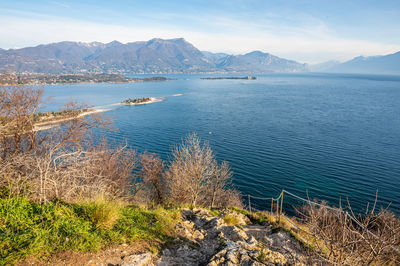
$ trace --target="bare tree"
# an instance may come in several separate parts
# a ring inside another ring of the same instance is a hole
[[[216,202],[219,196],[225,195],[225,193],[224,193],[231,181],[233,174],[228,163],[225,161],[218,165],[216,161],[214,161],[212,166],[211,167],[214,171],[209,180],[208,185],[208,193],[210,193],[210,197],[207,197],[211,200],[210,204],[213,209],[214,208],[216,204]]]
[[[34,149],[37,144],[36,138],[37,134],[33,131],[34,123],[34,115],[39,106],[43,92],[42,88],[25,87],[25,86],[18,84],[13,84],[15,85],[0,86],[0,157],[4,160],[8,157],[20,152],[28,152]],[[8,79],[12,85],[15,76],[8,74],[4,74],[3,78]]]
[[[166,202],[167,185],[165,181],[164,174],[164,169],[165,167],[163,162],[159,156],[155,154],[144,153],[144,154],[140,156],[141,165],[141,169],[138,176],[142,178],[143,185],[147,193],[150,200],[155,204],[162,204]]]
[[[201,144],[200,138],[195,134],[190,134],[181,145],[176,147],[172,152],[172,161],[169,167],[167,174],[169,181],[171,198],[175,200],[178,203],[188,203],[194,206],[204,199],[201,197],[206,194],[207,185],[211,177],[215,172],[213,168],[215,159],[212,151],[209,145],[206,143]]]
[[[165,175],[168,182],[168,194],[175,204],[190,204],[193,206],[200,205],[213,207],[220,206],[225,206],[230,204],[228,199],[235,199],[235,205],[240,197],[237,193],[235,198],[233,196],[236,192],[229,186],[233,175],[227,162],[220,164],[216,161],[215,157],[208,143],[204,142],[202,143],[199,137],[195,134],[189,134],[179,147],[178,145],[172,152],[172,159]]]

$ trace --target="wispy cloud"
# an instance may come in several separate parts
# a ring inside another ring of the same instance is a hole
[[[95,41],[108,42],[114,40],[129,42],[141,40],[147,40],[155,37],[166,38],[184,37],[200,49],[217,52],[238,53],[243,53],[255,50],[260,50],[284,57],[304,62],[318,62],[333,59],[346,60],[358,55],[372,55],[390,53],[400,50],[400,45],[345,38],[338,36],[322,21],[309,16],[296,25],[291,22],[285,23],[285,18],[277,18],[271,15],[252,20],[214,14],[194,16],[176,13],[165,13],[157,19],[165,23],[149,23],[132,21],[126,25],[90,22],[82,20],[30,13],[24,15],[8,12],[9,15],[0,16],[0,25],[8,25],[0,28],[0,47],[5,48],[22,47],[67,40],[88,42]],[[147,15],[143,13],[142,18]]]
[[[49,3],[55,5],[65,8],[70,8],[70,5],[67,4],[63,2],[53,1],[48,1]]]

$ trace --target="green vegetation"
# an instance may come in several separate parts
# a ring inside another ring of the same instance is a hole
[[[261,261],[261,262],[265,260],[266,256],[264,249],[261,249],[257,257],[258,260]]]
[[[174,224],[179,220],[179,212],[175,210],[166,210],[162,208],[150,209],[144,209],[132,206],[119,206],[114,212],[115,203],[96,201],[92,203],[80,204],[70,204],[58,201],[41,204],[31,202],[22,197],[0,199],[0,264],[12,264],[31,255],[44,258],[52,253],[66,250],[83,251],[97,250],[112,244],[125,243],[132,243],[139,240],[148,242],[167,240],[173,233]]]
[[[225,215],[223,219],[224,219],[224,222],[228,225],[233,225],[237,226],[238,225],[240,221],[238,217],[239,216],[237,216],[233,214],[229,214]]]
[[[231,207],[231,209],[244,215],[248,216],[249,214],[250,213],[246,210],[235,207]]]
[[[211,209],[209,210],[212,215],[216,217],[217,217],[221,216],[220,212],[218,210],[214,209]]]

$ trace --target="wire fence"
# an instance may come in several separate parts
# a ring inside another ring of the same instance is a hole
[[[330,207],[330,206],[306,199],[292,193],[286,190],[282,189],[278,197],[259,197],[248,194],[248,207],[251,214],[254,211],[258,212],[262,212],[262,206],[258,206],[255,202],[251,203],[251,199],[260,200],[266,202],[270,202],[270,214],[276,217],[280,221],[281,217],[285,218],[289,223],[299,230],[304,232],[314,237],[315,235],[301,228],[284,215],[283,210],[283,206],[284,199],[287,196],[291,197],[302,202],[304,202],[310,205],[314,205],[344,214],[348,218],[359,226],[369,234],[386,245],[387,243],[360,223],[357,219],[341,208]],[[400,250],[392,245],[387,245],[395,251],[400,254]]]

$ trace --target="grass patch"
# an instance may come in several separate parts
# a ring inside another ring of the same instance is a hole
[[[276,220],[274,216],[267,213],[261,212],[253,212],[251,213],[246,210],[240,209],[236,207],[231,207],[231,210],[233,210],[237,212],[247,216],[250,220],[253,223],[263,225],[272,224],[276,223]]]
[[[249,212],[246,210],[240,209],[236,207],[231,207],[231,210],[233,210],[244,215],[249,216]]]
[[[98,197],[93,201],[87,203],[81,204],[76,204],[75,209],[78,214],[86,220],[90,221],[96,229],[110,229],[114,226],[121,215],[122,206],[117,202],[106,200],[102,197]]]
[[[264,249],[261,249],[257,257],[257,260],[261,261],[261,262],[265,260],[266,256],[265,251],[264,253]]]
[[[221,215],[219,211],[216,209],[210,209],[209,211],[213,216],[218,217]]]
[[[226,215],[225,215],[223,219],[224,219],[224,222],[228,225],[235,225],[235,226],[239,224],[240,222],[240,221],[239,217],[233,214],[228,214]]]
[[[97,201],[81,204],[69,204],[61,202],[52,202],[44,204],[33,203],[24,198],[16,197],[7,199],[0,199],[0,265],[13,264],[29,256],[40,258],[45,258],[54,253],[67,250],[78,251],[85,251],[98,250],[112,244],[129,243],[140,240],[151,241],[164,241],[174,234],[173,229],[176,222],[180,217],[179,210],[166,210],[161,208],[153,209],[143,209],[132,206],[116,206],[115,203]]]

